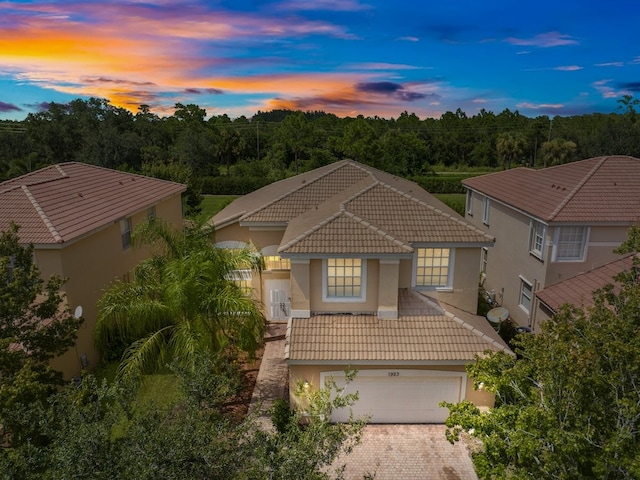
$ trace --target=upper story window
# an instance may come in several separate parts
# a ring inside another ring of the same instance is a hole
[[[123,250],[128,249],[131,245],[131,238],[132,226],[131,217],[127,217],[127,218],[120,220],[121,237],[122,241],[122,246]]]
[[[533,289],[532,284],[525,280],[526,279],[521,278],[519,306],[529,314],[531,310],[532,299],[533,295]]]
[[[473,216],[473,194],[471,190],[467,190],[466,199],[466,211],[468,215]]]
[[[546,227],[543,223],[536,221],[532,221],[530,227],[530,234],[529,247],[530,253],[531,253],[542,260],[543,255],[543,251],[546,232]]]
[[[453,252],[450,248],[418,248],[417,253],[415,273],[415,283],[416,287],[438,288],[451,288],[451,268],[453,264],[452,258]]]
[[[585,256],[588,232],[588,228],[581,226],[563,226],[557,228],[556,233],[555,249],[554,260],[559,262],[566,261],[582,261]]]
[[[489,225],[490,215],[490,206],[491,200],[487,197],[483,197],[483,201],[482,220],[483,224],[488,225]]]
[[[329,258],[324,261],[324,299],[331,301],[363,300],[365,291],[364,272],[365,269],[363,260],[358,258]]]

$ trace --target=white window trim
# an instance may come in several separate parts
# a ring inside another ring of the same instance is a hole
[[[523,311],[528,315],[530,315],[533,304],[533,299],[534,295],[533,288],[533,284],[523,277],[519,275],[520,283],[520,287],[519,291],[518,304],[519,308]],[[529,308],[522,304],[523,291],[523,287],[525,284],[529,286],[530,289]]]
[[[543,223],[539,221],[531,219],[530,223],[529,246],[529,253],[539,259],[542,260],[544,256],[544,249],[545,249],[547,226]],[[540,251],[535,249],[535,241],[537,232],[537,228],[538,224],[542,226],[542,243]]]
[[[491,201],[488,197],[484,196],[483,199],[482,221],[483,224],[488,226],[490,221],[490,213]]]
[[[469,216],[473,216],[473,193],[471,190],[467,190],[466,205],[466,212]]]
[[[133,228],[132,221],[131,217],[127,217],[120,220],[120,227],[121,235],[122,249],[126,251],[132,246],[132,232]]]
[[[434,291],[453,291],[453,283],[455,259],[455,248],[444,246],[422,246],[416,248],[413,256],[412,277],[412,287],[419,290]],[[439,248],[448,249],[450,253],[449,258],[449,263],[447,277],[447,286],[435,287],[417,285],[417,270],[418,248]]]
[[[361,287],[360,296],[355,297],[338,297],[328,296],[328,259],[322,259],[322,298],[323,302],[332,303],[362,303],[366,302],[366,298],[367,260],[366,258],[354,257],[347,257],[350,258],[359,258],[361,261]]]
[[[482,247],[481,252],[481,260],[480,273],[482,277],[482,279],[485,279],[487,274],[488,258],[488,248],[486,247]]]
[[[590,227],[582,225],[565,225],[563,226],[556,226],[554,234],[554,240],[553,251],[552,256],[553,262],[564,263],[577,263],[584,262],[586,258],[589,243],[590,231]],[[563,227],[579,227],[585,229],[585,234],[583,239],[582,250],[582,254],[580,258],[572,259],[565,259],[563,258],[559,259],[557,255],[560,231]]]

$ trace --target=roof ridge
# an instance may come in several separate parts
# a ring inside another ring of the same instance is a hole
[[[298,186],[276,197],[271,201],[241,215],[240,218],[246,217],[250,216],[267,208],[273,205],[279,201],[296,192],[313,184],[321,179],[325,178],[327,175],[331,174],[350,163],[348,160],[344,160],[333,163],[333,165],[337,165],[335,168],[330,168],[327,172],[308,182],[304,182]],[[338,164],[342,163],[342,165],[338,165]],[[289,177],[294,179],[295,177]]]
[[[378,234],[388,241],[406,250],[411,253],[415,250],[409,245],[405,242],[394,236],[388,233],[384,230],[382,228],[378,227],[355,214],[348,211],[344,211],[344,215],[356,221],[356,222]]]
[[[551,213],[548,220],[553,220],[561,211],[567,204],[575,195],[597,171],[609,157],[603,156],[596,164],[583,178],[567,195],[563,200]]]
[[[437,303],[429,299],[422,295],[418,294],[412,290],[409,290],[411,294],[415,296],[424,302],[443,312],[444,315],[470,331],[492,346],[496,347],[505,352],[512,355],[515,355],[509,348],[496,341],[467,322],[463,319],[450,312]]]
[[[451,220],[456,223],[473,231],[473,232],[481,234],[486,237],[495,240],[494,237],[489,234],[465,221],[464,218],[456,218],[449,213],[437,208],[436,207],[417,198],[411,194],[378,180],[378,184],[413,201],[418,204],[431,210],[435,213],[442,215],[442,216]],[[419,185],[417,185],[420,189]]]
[[[22,185],[21,188],[29,200],[44,223],[47,227],[52,236],[57,243],[62,243],[63,239],[62,238],[55,228],[55,227],[44,211],[35,198],[26,185]]]

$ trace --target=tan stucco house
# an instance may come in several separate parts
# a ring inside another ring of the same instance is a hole
[[[293,393],[299,381],[312,389],[324,384],[325,377],[332,376],[339,384],[344,381],[344,370],[348,365],[360,371],[348,390],[360,392],[355,414],[370,414],[375,423],[397,422],[418,423],[443,422],[449,412],[437,405],[442,401],[458,402],[466,398],[481,406],[492,406],[494,397],[485,392],[475,390],[463,367],[485,350],[510,350],[483,317],[477,316],[478,270],[482,249],[493,246],[494,237],[475,227],[414,183],[346,159],[267,186],[235,201],[212,218],[217,245],[231,247],[251,242],[263,253],[267,270],[258,278],[250,278],[246,272],[238,276],[251,284],[270,321],[288,321],[285,357],[289,368],[290,398],[294,406],[299,399]],[[333,411],[332,420],[345,420],[347,412]]]
[[[512,319],[518,324],[535,329],[549,314],[538,315],[540,309],[536,292],[555,284],[592,270],[619,258],[613,251],[626,239],[629,227],[640,220],[640,159],[627,156],[604,156],[538,170],[523,167],[467,179],[462,182],[467,190],[466,221],[492,234],[496,240],[492,250],[484,250],[480,268],[483,285],[498,304],[507,308]]]
[[[20,226],[19,237],[23,244],[34,243],[35,261],[44,279],[54,274],[69,279],[63,288],[68,306],[72,312],[81,313],[85,320],[80,329],[76,346],[60,357],[53,360],[52,366],[62,371],[66,378],[77,376],[83,368],[92,368],[99,360],[93,339],[93,330],[97,317],[97,300],[101,297],[104,287],[117,277],[128,281],[132,268],[145,257],[144,250],[131,248],[131,231],[140,223],[154,217],[162,218],[176,225],[182,225],[182,208],[181,195],[186,189],[185,185],[75,162],[56,164],[0,184],[0,230],[6,230],[12,221]]]

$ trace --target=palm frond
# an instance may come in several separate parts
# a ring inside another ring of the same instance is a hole
[[[171,338],[175,328],[173,325],[158,330],[154,332],[146,337],[136,341],[125,351],[118,370],[117,377],[120,380],[127,380],[137,383],[145,373],[155,372],[164,366],[165,361],[169,354]]]

